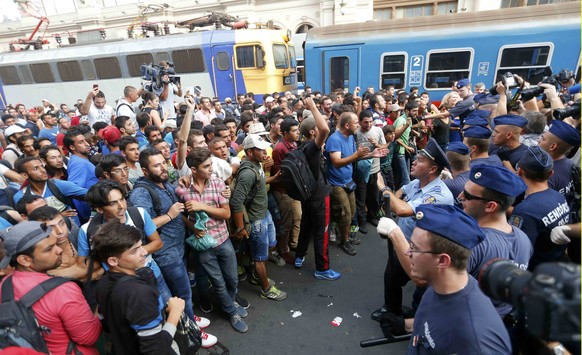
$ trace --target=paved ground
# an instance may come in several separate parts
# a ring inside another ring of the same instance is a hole
[[[280,302],[261,299],[258,294],[259,288],[246,281],[239,284],[239,294],[250,301],[249,316],[245,319],[250,329],[247,333],[241,334],[232,329],[228,320],[224,317],[216,304],[214,312],[204,315],[213,321],[207,331],[217,336],[220,342],[233,354],[275,354],[279,355],[294,354],[403,354],[406,348],[406,342],[376,346],[371,348],[361,348],[359,344],[361,340],[383,337],[378,323],[370,319],[370,313],[383,304],[383,274],[387,257],[386,240],[379,238],[372,226],[368,225],[370,232],[366,235],[357,234],[362,238],[362,244],[356,247],[358,253],[355,257],[347,255],[335,244],[330,247],[330,256],[332,268],[342,274],[341,279],[333,282],[316,280],[313,276],[314,266],[313,254],[310,250],[302,269],[298,270],[289,265],[279,267],[272,263],[268,263],[268,276],[275,280],[280,288],[288,293],[288,298]],[[202,350],[200,354],[222,354],[227,352],[216,347],[208,350]],[[410,283],[405,290],[405,300],[410,302],[412,289]],[[344,320],[338,328],[329,323],[336,317],[340,317]],[[301,312],[300,316],[293,318],[293,312]],[[203,315],[201,311],[196,309],[197,314]]]

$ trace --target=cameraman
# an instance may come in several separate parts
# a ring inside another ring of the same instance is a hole
[[[168,74],[164,74],[161,79],[163,86],[159,89],[154,89],[154,91],[159,97],[163,115],[169,112],[168,119],[176,119],[176,111],[174,106],[174,102],[176,97],[182,97],[182,91],[181,86],[179,81],[175,84],[170,82],[170,78]],[[159,66],[166,70],[173,70],[173,67],[169,63],[165,61],[159,62]]]

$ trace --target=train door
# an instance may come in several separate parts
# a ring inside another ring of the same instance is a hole
[[[324,93],[330,93],[339,88],[348,89],[351,93],[358,84],[359,86],[358,68],[359,70],[359,49],[355,48],[348,48],[350,49],[327,50],[323,51],[324,68],[322,89]]]
[[[235,100],[237,91],[237,75],[236,70],[233,64],[233,49],[232,45],[216,45],[211,47],[212,61],[212,80],[214,83],[214,95],[223,101],[227,96]]]

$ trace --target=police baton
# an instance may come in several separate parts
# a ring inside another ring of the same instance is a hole
[[[394,336],[393,336],[389,338],[388,337],[365,340],[360,342],[360,346],[363,348],[371,347],[381,345],[394,343],[403,341],[407,341],[411,338],[411,334],[404,334],[406,335]]]

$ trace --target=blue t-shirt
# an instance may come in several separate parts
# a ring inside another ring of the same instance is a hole
[[[88,257],[90,252],[89,242],[87,236],[87,232],[90,222],[83,225],[79,230],[77,251],[79,256],[84,257]],[[144,230],[143,230],[145,237],[143,241],[144,245],[148,243],[147,237],[151,236],[155,232],[157,228],[150,216],[143,208],[137,207],[138,210],[144,221]],[[162,273],[150,254],[145,265],[151,268],[157,278]],[[128,212],[125,212],[126,220],[125,225],[135,226],[135,224]],[[103,269],[108,270],[109,269],[107,263],[102,263]]]
[[[78,200],[73,200],[74,206],[67,205],[56,198],[48,187],[48,184],[45,184],[45,187],[41,197],[47,202],[47,205],[55,208],[60,212],[71,209],[77,209],[78,214],[84,217],[88,217],[90,213],[82,214],[78,207],[80,203],[87,204]],[[51,179],[63,196],[71,198],[86,195],[87,189],[80,186],[69,181],[55,179]],[[29,191],[32,193],[30,185],[21,190],[14,195],[15,204],[22,198],[25,193]],[[79,218],[75,216],[71,218],[80,226]]]
[[[462,209],[463,207],[461,202],[458,197],[464,189],[465,184],[469,178],[470,170],[458,174],[458,175],[452,179],[448,179],[443,181],[448,188],[451,192],[455,200],[454,205]]]
[[[520,144],[519,146],[511,150],[506,147],[501,147],[494,153],[499,157],[501,161],[509,161],[512,167],[517,170],[517,165],[519,161],[528,148],[525,144]],[[490,155],[494,155],[491,152]]]
[[[0,218],[0,230],[3,230],[7,228],[12,226],[12,224],[5,219],[1,217]]]
[[[528,236],[534,247],[534,252],[529,264],[529,269],[534,270],[537,265],[544,262],[559,261],[564,261],[565,253],[568,245],[558,245],[551,242],[550,236],[551,230],[555,227],[565,225],[569,223],[570,213],[570,209],[564,197],[558,192],[549,188],[548,189],[528,195],[523,201],[516,206],[509,220],[509,223],[521,229]]]
[[[402,191],[405,196],[404,200],[412,209],[415,214],[416,212],[416,207],[422,204],[435,204],[454,205],[454,197],[448,188],[441,179],[437,177],[432,181],[421,189],[419,180],[414,180],[408,184],[402,187]],[[398,221],[398,225],[407,239],[410,239],[413,230],[416,224],[416,220],[412,217],[401,217]]]
[[[461,290],[451,294],[441,295],[436,293],[432,287],[428,287],[424,295],[414,318],[414,324],[409,345],[406,354],[462,354],[466,355],[497,354],[512,354],[511,345],[508,333],[501,319],[497,314],[489,298],[483,294],[474,278],[469,276],[468,284]]]
[[[572,169],[574,163],[569,159],[564,158],[559,160],[554,160],[554,174],[549,178],[548,183],[549,187],[557,191],[561,194],[568,200],[570,193],[574,187]]]
[[[149,142],[146,137],[144,133],[140,131],[137,131],[135,135],[136,140],[137,138],[139,151],[141,151],[149,147]]]
[[[58,126],[54,126],[53,128],[49,129],[45,128],[41,129],[38,135],[38,138],[47,138],[51,141],[52,145],[57,145],[56,141],[56,137],[59,132],[59,130]]]
[[[512,233],[505,233],[497,229],[489,228],[482,228],[483,233],[485,234],[486,238],[472,249],[467,270],[469,274],[477,279],[482,268],[488,261],[497,258],[505,259],[510,261],[523,270],[527,270],[530,258],[533,254],[533,245],[525,233],[519,229],[512,226]],[[492,300],[498,314],[502,317],[511,312],[512,306],[508,304]]]
[[[356,145],[353,135],[345,136],[339,131],[336,131],[327,139],[325,147],[325,152],[328,163],[328,181],[333,186],[344,186],[352,180],[353,168],[351,163],[339,168],[334,167],[331,162],[330,153],[337,152],[341,152],[341,158],[345,158],[355,153],[356,151]]]

